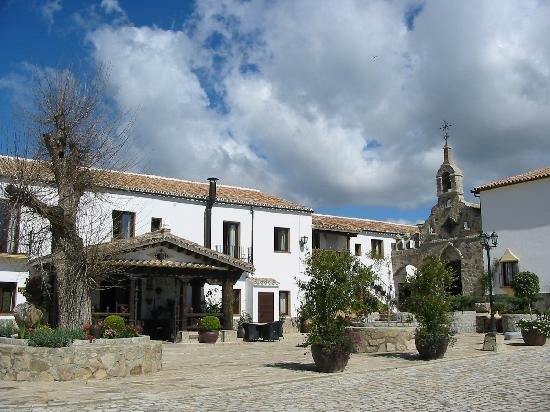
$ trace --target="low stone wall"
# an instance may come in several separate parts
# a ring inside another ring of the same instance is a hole
[[[520,332],[521,330],[516,324],[516,322],[523,319],[528,320],[532,317],[528,314],[502,314],[502,332]],[[533,319],[535,318],[533,315]]]
[[[162,365],[162,342],[151,341],[147,335],[135,338],[115,339],[99,339],[92,343],[85,341],[75,341],[72,346],[61,348],[29,347],[24,344],[10,344],[9,338],[0,338],[0,380],[35,381],[60,381],[98,379],[129,376],[153,373],[160,370]]]
[[[472,333],[476,332],[476,311],[456,311],[452,313],[452,319],[451,330],[457,333]]]
[[[350,327],[346,329],[352,336],[354,343],[354,353],[394,352],[401,352],[415,349],[414,337],[416,328],[412,327]]]

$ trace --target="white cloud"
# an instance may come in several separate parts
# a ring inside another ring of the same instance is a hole
[[[465,174],[467,188],[484,181],[550,163],[550,139],[546,136],[550,125],[550,44],[544,40],[550,36],[550,4],[534,1],[443,2],[425,1],[412,30],[408,32],[404,14],[419,2],[350,1],[318,3],[312,1],[246,2],[225,0],[199,2],[192,30],[174,31],[143,27],[104,27],[89,34],[96,60],[110,64],[113,95],[121,108],[139,108],[135,129],[138,147],[146,153],[148,171],[199,179],[216,173],[228,183],[259,187],[318,206],[365,205],[413,206],[432,202],[435,192],[434,175],[442,159],[442,141],[438,128],[444,118],[455,124],[450,134],[455,154]],[[215,109],[208,96],[213,90],[228,111]]]
[[[100,6],[100,7],[104,9],[106,13],[110,14],[111,13],[124,13],[118,2],[118,0],[102,0]]]
[[[42,16],[48,24],[50,29],[54,22],[54,14],[62,10],[61,0],[48,0],[38,7]]]

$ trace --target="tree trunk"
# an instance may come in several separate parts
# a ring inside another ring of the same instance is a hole
[[[91,300],[88,280],[83,273],[77,275],[73,272],[67,269],[67,265],[60,265],[56,267],[57,285],[58,309],[58,327],[73,329],[80,329],[85,323],[91,323]]]

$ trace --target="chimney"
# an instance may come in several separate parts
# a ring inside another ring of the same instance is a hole
[[[216,200],[216,196],[217,182],[220,179],[213,177],[207,179],[209,182],[209,192],[205,211],[204,228],[204,246],[211,249],[212,218],[212,208]]]

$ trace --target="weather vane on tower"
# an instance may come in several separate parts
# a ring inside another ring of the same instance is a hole
[[[447,143],[449,136],[448,129],[454,125],[451,124],[446,122],[448,121],[444,120],[443,123],[443,124],[440,128],[444,133],[445,145],[447,145]]]

